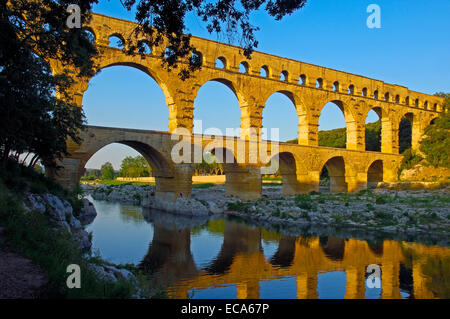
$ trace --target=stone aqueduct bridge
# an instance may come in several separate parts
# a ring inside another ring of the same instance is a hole
[[[136,24],[131,22],[94,13],[90,25],[85,28],[93,33],[100,54],[97,58],[98,69],[119,65],[134,67],[148,74],[158,83],[165,95],[169,111],[169,133],[182,128],[192,133],[194,101],[200,87],[208,81],[217,81],[229,87],[237,97],[241,111],[241,140],[257,139],[260,133],[265,102],[275,91],[284,94],[292,101],[298,115],[298,146],[281,144],[279,153],[285,194],[317,190],[321,168],[326,165],[332,177],[332,191],[353,191],[365,188],[368,181],[395,181],[400,163],[398,133],[401,119],[406,116],[412,123],[412,147],[416,148],[425,128],[443,111],[443,99],[409,90],[405,87],[391,84],[361,76],[254,51],[251,59],[246,59],[241,48],[196,37],[192,37],[192,42],[201,55],[203,67],[184,82],[176,75],[176,71],[168,72],[161,64],[161,49],[157,46],[146,56],[125,54],[122,50],[109,47],[109,37],[116,36],[123,40],[126,48],[131,44],[127,41],[145,41],[145,39],[128,40]],[[191,188],[190,177],[193,168],[188,165],[172,163],[169,154],[170,138],[167,133],[89,127],[82,146],[68,145],[71,156],[63,160],[63,170],[55,178],[68,187],[73,186],[82,175],[84,165],[95,152],[109,143],[118,142],[131,146],[140,152],[149,160],[156,174],[158,196],[168,193],[177,196],[181,193],[189,196]],[[318,121],[322,108],[329,102],[333,102],[343,111],[347,129],[347,149],[336,149],[318,147]],[[258,166],[240,163],[226,169],[227,192],[245,199],[258,198],[261,194],[261,179]],[[374,110],[380,117],[382,124],[381,153],[365,152],[365,120],[370,109]],[[90,78],[79,78],[71,88],[73,102],[82,107],[83,93],[87,90]],[[58,73],[63,66],[51,61],[53,72]],[[216,60],[223,62],[224,68],[216,68]],[[260,76],[260,69],[266,70],[266,76]]]

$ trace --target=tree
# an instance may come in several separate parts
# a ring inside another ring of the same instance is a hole
[[[151,176],[151,169],[148,163],[144,157],[140,155],[134,157],[129,156],[124,158],[121,164],[119,175],[122,177],[129,177],[133,178],[140,177],[146,177]]]
[[[209,33],[225,33],[229,43],[236,42],[232,40],[238,35],[239,40],[237,44],[244,48],[244,55],[249,58],[252,52],[258,45],[255,34],[259,27],[252,25],[250,18],[251,14],[263,8],[268,14],[276,20],[280,20],[285,16],[291,14],[305,5],[308,0],[173,0],[120,0],[129,11],[136,5],[136,19],[138,25],[130,36],[138,39],[145,35],[146,40],[133,45],[128,49],[128,53],[145,53],[145,44],[150,47],[167,46],[161,56],[168,68],[177,67],[179,60],[188,57],[188,66],[181,69],[179,75],[183,78],[189,77],[190,72],[200,68],[202,60],[195,47],[190,43],[191,35],[186,33],[185,19],[188,14],[192,14],[200,18],[204,22]]]
[[[101,178],[104,180],[113,180],[115,176],[114,168],[110,162],[107,162],[102,165],[100,170],[101,172]]]
[[[69,102],[71,97],[67,89],[73,81],[73,77],[93,74],[93,58],[97,52],[87,33],[80,29],[71,29],[66,26],[67,6],[72,3],[78,4],[81,9],[83,24],[90,19],[91,4],[98,0],[44,0],[40,1],[0,0],[0,73],[0,113],[0,159],[4,168],[11,153],[34,153],[29,165],[33,165],[40,159],[47,166],[54,166],[56,158],[60,158],[66,154],[66,141],[69,136],[76,142],[80,142],[78,134],[84,123],[84,116],[82,110]],[[57,60],[66,70],[61,74],[53,74],[49,64],[50,59]],[[73,74],[68,71],[69,65],[74,67],[79,71]]]
[[[425,129],[424,136],[420,143],[420,150],[426,157],[427,162],[436,167],[445,167],[450,168],[450,128],[450,94],[440,93],[434,94],[445,98],[444,107],[444,112],[441,113],[439,117],[434,120],[432,124]]]

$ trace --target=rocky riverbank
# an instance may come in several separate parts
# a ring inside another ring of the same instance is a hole
[[[193,188],[191,198],[179,198],[174,202],[167,202],[156,199],[153,195],[155,187],[151,186],[123,185],[119,186],[106,186],[102,185],[93,190],[94,199],[116,200],[128,202],[172,213],[191,216],[204,216],[222,214],[238,216],[255,222],[273,225],[287,225],[295,227],[301,227],[305,225],[316,225],[340,227],[347,227],[395,233],[410,234],[429,234],[435,236],[448,236],[450,232],[450,191],[448,187],[442,189],[409,191],[382,189],[368,190],[353,194],[342,193],[336,194],[323,192],[287,197],[281,197],[281,186],[263,186],[263,198],[255,201],[244,202],[234,198],[225,197],[225,191],[224,186],[215,186],[204,189],[200,188]]]
[[[69,202],[49,193],[41,195],[29,193],[24,196],[23,207],[26,214],[42,214],[47,216],[53,232],[68,232],[86,254],[87,257],[90,258],[92,243],[92,235],[83,228],[92,222],[97,215],[94,205],[87,199],[83,197],[81,208],[76,213]],[[135,275],[131,271],[103,261],[100,261],[95,257],[88,267],[102,280],[118,283],[120,281],[130,281],[138,286],[138,281]],[[133,298],[140,298],[139,291]]]

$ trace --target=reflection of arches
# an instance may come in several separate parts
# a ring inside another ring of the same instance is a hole
[[[370,250],[377,256],[382,256],[383,254],[383,243],[382,241],[380,242],[367,242]]]
[[[322,166],[326,168],[330,179],[330,192],[347,192],[347,184],[345,180],[345,162],[343,156],[337,156],[330,159]]]
[[[147,253],[139,265],[139,268],[146,274],[151,274],[153,279],[160,285],[168,285],[173,284],[182,279],[196,277],[198,273],[190,248],[190,228],[180,229],[154,224],[154,236]]]
[[[344,259],[345,249],[345,239],[328,236],[329,237],[320,237],[319,243],[322,248],[323,251],[328,258],[334,261],[341,261]]]
[[[369,188],[373,188],[377,186],[379,182],[383,182],[383,161],[381,160],[375,160],[370,166],[367,173],[368,177],[367,178],[367,184]]]
[[[271,259],[270,262],[272,265],[276,265],[282,267],[287,267],[291,266],[294,258],[295,253],[295,249],[296,237],[292,236],[285,236],[283,235],[280,240],[277,251],[276,252]]]
[[[226,221],[225,224],[224,238],[221,250],[217,256],[205,269],[209,274],[225,274],[233,263],[235,256],[241,253],[247,255],[255,253],[262,253],[261,238],[261,230],[250,227],[236,222]]]

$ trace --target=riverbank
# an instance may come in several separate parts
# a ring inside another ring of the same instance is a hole
[[[11,164],[8,170],[0,170],[0,220],[1,238],[0,261],[2,298],[139,298],[144,291],[140,290],[139,274],[129,267],[108,263],[91,252],[92,236],[83,228],[96,217],[95,209],[89,201],[81,198],[78,192],[70,193],[65,191],[44,176],[28,168]],[[74,264],[79,266],[81,288],[68,288],[67,283],[68,276],[67,267]]]
[[[225,197],[225,186],[213,185],[206,188],[193,188],[191,198],[180,198],[173,202],[165,202],[158,200],[153,196],[154,186],[123,185],[119,186],[103,186],[90,189],[94,199],[120,201],[127,202],[177,214],[199,216],[223,214],[236,216],[265,225],[280,225],[294,227],[302,227],[309,225],[355,228],[394,234],[415,235],[419,234],[436,237],[444,237],[450,235],[450,212],[448,208],[450,201],[450,190],[448,186],[439,189],[411,190],[380,189],[368,190],[353,194],[345,193],[331,193],[321,192],[288,197],[281,197],[281,186],[264,186],[262,199],[246,202],[233,198]]]

